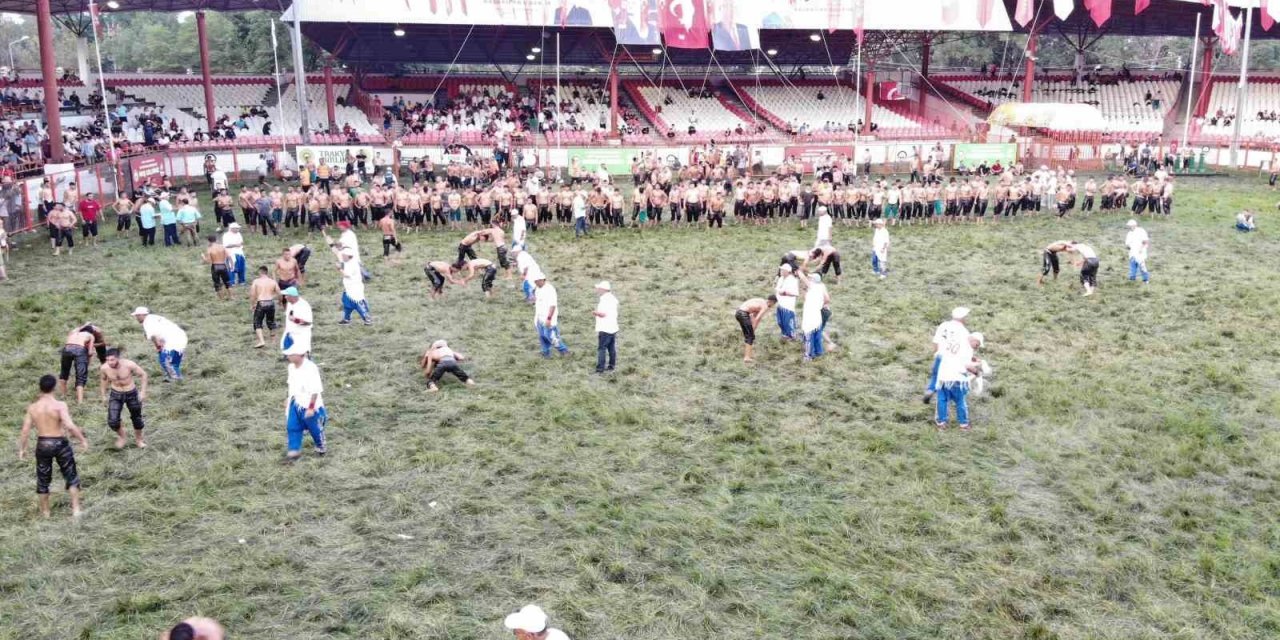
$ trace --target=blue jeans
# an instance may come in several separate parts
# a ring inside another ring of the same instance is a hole
[[[1240,223],[1236,223],[1235,227],[1238,231],[1247,232],[1253,231],[1252,229],[1246,225]]]
[[[587,235],[587,222],[585,217],[581,218],[577,218],[574,223],[574,228],[575,238],[581,235]]]
[[[782,336],[787,339],[795,339],[796,330],[795,311],[783,308],[779,305],[776,309],[776,319]]]
[[[357,313],[363,321],[369,322],[369,308],[366,300],[354,301],[344,292],[341,299],[344,313],[343,316],[343,321],[349,322],[352,312]]]
[[[884,267],[887,266],[882,264],[877,254],[874,251],[871,255],[871,263],[873,268],[873,272],[877,275],[882,275],[885,271]]]
[[[173,245],[180,244],[177,227],[177,223],[163,224],[163,238],[164,246],[168,247]]]
[[[615,369],[617,358],[616,341],[617,333],[598,332],[597,366],[596,371],[601,372]]]
[[[1150,276],[1148,271],[1143,264],[1131,257],[1129,260],[1129,280],[1134,282],[1139,272],[1141,273],[1143,282],[1149,282]]]
[[[969,389],[967,382],[942,382],[938,389],[937,404],[937,422],[944,425],[947,421],[949,404],[955,404],[957,423],[962,426],[967,426],[969,422],[967,399]]]
[[[182,379],[180,370],[183,358],[183,351],[163,350],[158,353],[158,361],[167,378]]]
[[[527,280],[522,282],[522,291],[524,295],[526,301],[532,301],[534,293],[534,288],[531,283]]]
[[[232,257],[231,274],[231,278],[232,286],[246,283],[246,264],[244,255],[235,255]]]
[[[823,343],[823,332],[821,328],[817,330],[808,332],[804,335],[805,340],[805,359],[812,359],[820,357],[824,354]]]
[[[941,355],[935,355],[928,384],[926,387],[926,393],[936,393],[937,389],[937,380],[938,372],[941,360]]]
[[[306,409],[291,400],[286,422],[288,453],[295,454],[300,452],[302,448],[304,431],[309,433],[317,452],[325,452],[324,426],[327,421],[327,413],[324,407],[317,408],[313,416],[309,420],[306,416]]]
[[[561,353],[566,353],[570,350],[563,342],[560,337],[558,326],[548,326],[540,322],[536,322],[536,328],[539,336],[541,352],[544,357],[549,357],[552,345]]]

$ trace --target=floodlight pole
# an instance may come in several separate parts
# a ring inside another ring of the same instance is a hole
[[[51,4],[50,0],[36,0],[36,15],[40,58],[42,73],[44,116],[46,120],[46,132],[50,142],[50,154],[46,160],[55,164],[63,163],[64,155],[58,95]]]
[[[1244,44],[1241,59],[1241,69],[1237,92],[1234,123],[1230,151],[1230,161],[1232,167],[1236,167],[1239,151],[1245,101],[1247,92],[1248,72],[1248,64],[1250,48],[1250,39],[1252,15],[1251,11],[1252,7],[1245,6]]]
[[[1191,111],[1194,93],[1197,52],[1201,22],[1201,15],[1198,11],[1196,18],[1195,36],[1193,39],[1193,48],[1191,52],[1188,89],[1186,99],[1187,103],[1185,113],[1184,129],[1181,141],[1181,147],[1185,149],[1188,142],[1188,137],[1189,127],[1191,120]]]
[[[274,67],[274,74],[275,84],[277,91],[277,127],[283,127],[285,119],[283,111],[282,98],[281,75],[278,54],[278,43],[275,20],[270,20]],[[277,134],[281,137],[281,143],[282,151],[287,151],[283,141],[285,133],[282,132]]]
[[[108,144],[108,151],[107,155],[110,162],[114,164],[117,158],[114,137],[111,125],[110,106],[105,85],[105,79],[102,67],[102,61],[98,31],[99,20],[93,17],[91,26],[98,70],[99,87],[102,100],[102,106],[104,118],[104,126]],[[89,11],[91,16],[98,16],[94,0],[89,1]]]
[[[306,82],[301,31],[303,0],[294,0],[292,8],[294,20],[292,38],[292,43],[294,63],[295,87],[299,110],[299,121],[301,132],[301,139],[304,144],[311,144],[311,134],[308,120]]]

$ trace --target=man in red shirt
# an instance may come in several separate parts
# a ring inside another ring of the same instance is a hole
[[[82,227],[82,233],[87,242],[96,246],[98,241],[98,224],[101,213],[101,204],[96,198],[96,194],[89,192],[78,204],[78,210],[83,222]]]

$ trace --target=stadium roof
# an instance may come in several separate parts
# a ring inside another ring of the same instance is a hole
[[[270,10],[283,11],[289,3],[287,0],[115,0],[120,5],[118,9],[110,9],[106,6],[107,0],[95,0],[100,9],[107,11],[154,11],[158,12]],[[51,9],[54,14],[83,13],[88,11],[89,0],[51,0]],[[36,3],[32,0],[0,0],[0,12],[10,13],[31,14],[36,13]]]

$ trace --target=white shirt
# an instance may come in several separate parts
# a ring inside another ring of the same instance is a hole
[[[230,256],[244,256],[243,243],[244,243],[242,234],[238,231],[226,231],[222,237],[222,243]]]
[[[556,326],[558,323],[558,295],[554,286],[549,283],[544,283],[542,286],[535,289],[535,322],[543,324],[546,326]],[[550,323],[546,322],[549,313],[551,313],[551,318]],[[556,309],[552,312],[553,307]]]
[[[358,237],[353,229],[347,229],[341,233],[337,243],[345,250],[348,249],[354,253],[355,261],[360,262],[359,244]]]
[[[883,256],[886,254],[890,244],[890,238],[887,228],[879,227],[873,232],[873,251],[878,255]]]
[[[597,316],[595,320],[595,331],[604,333],[615,334],[619,331],[618,315],[619,304],[615,295],[611,292],[607,292],[599,297],[598,303],[596,311],[603,314],[603,317]]]
[[[163,343],[163,351],[183,351],[187,345],[188,340],[187,335],[180,327],[165,317],[153,314],[148,314],[141,324],[147,339],[151,340],[158,337]]]
[[[573,198],[572,203],[573,216],[574,220],[586,217],[586,201],[584,197],[580,195],[578,195]]]
[[[820,246],[825,243],[830,245],[832,237],[832,217],[828,214],[824,214],[818,218],[817,237],[815,246]]]
[[[1148,233],[1142,227],[1137,227],[1127,232],[1125,240],[1125,244],[1129,251],[1129,257],[1141,261],[1145,260],[1147,256],[1149,237]]]
[[[562,630],[551,628],[547,630],[547,634],[545,640],[571,640]]]
[[[786,275],[779,278],[775,286],[775,294],[778,298],[777,306],[794,312],[796,308],[797,298],[799,291],[799,280],[793,275]],[[785,293],[792,294],[787,296],[781,295]]]
[[[347,296],[353,301],[357,303],[365,299],[363,276],[359,261],[354,258],[342,262],[342,277],[343,289]]]
[[[536,281],[537,277],[543,274],[540,268],[530,253],[522,251],[516,258],[516,265],[517,271],[523,274],[523,281],[531,283]]]
[[[972,360],[973,350],[969,343],[969,332],[966,326],[958,321],[952,320],[941,323],[936,329],[933,340],[938,349],[937,353],[941,358],[938,373],[938,382],[959,382],[967,379],[967,367]]]
[[[522,214],[517,216],[513,216],[512,231],[513,245],[522,245],[525,243],[526,235],[526,223]]]
[[[299,297],[297,301],[286,305],[284,333],[291,336],[295,345],[301,345],[306,351],[310,351],[313,317],[311,306],[306,300]],[[292,321],[294,319],[308,323],[305,325],[300,325]]]
[[[822,323],[821,313],[827,289],[823,283],[810,283],[805,294],[801,323],[801,330],[806,333],[818,330]]]
[[[226,173],[223,170],[213,171],[211,175],[214,189],[217,190],[227,188],[228,181]]]
[[[300,365],[288,364],[288,370],[287,381],[289,396],[293,403],[304,410],[310,406],[312,394],[316,396],[315,408],[318,410],[324,406],[323,399],[323,385],[318,367],[311,359],[304,358]]]

